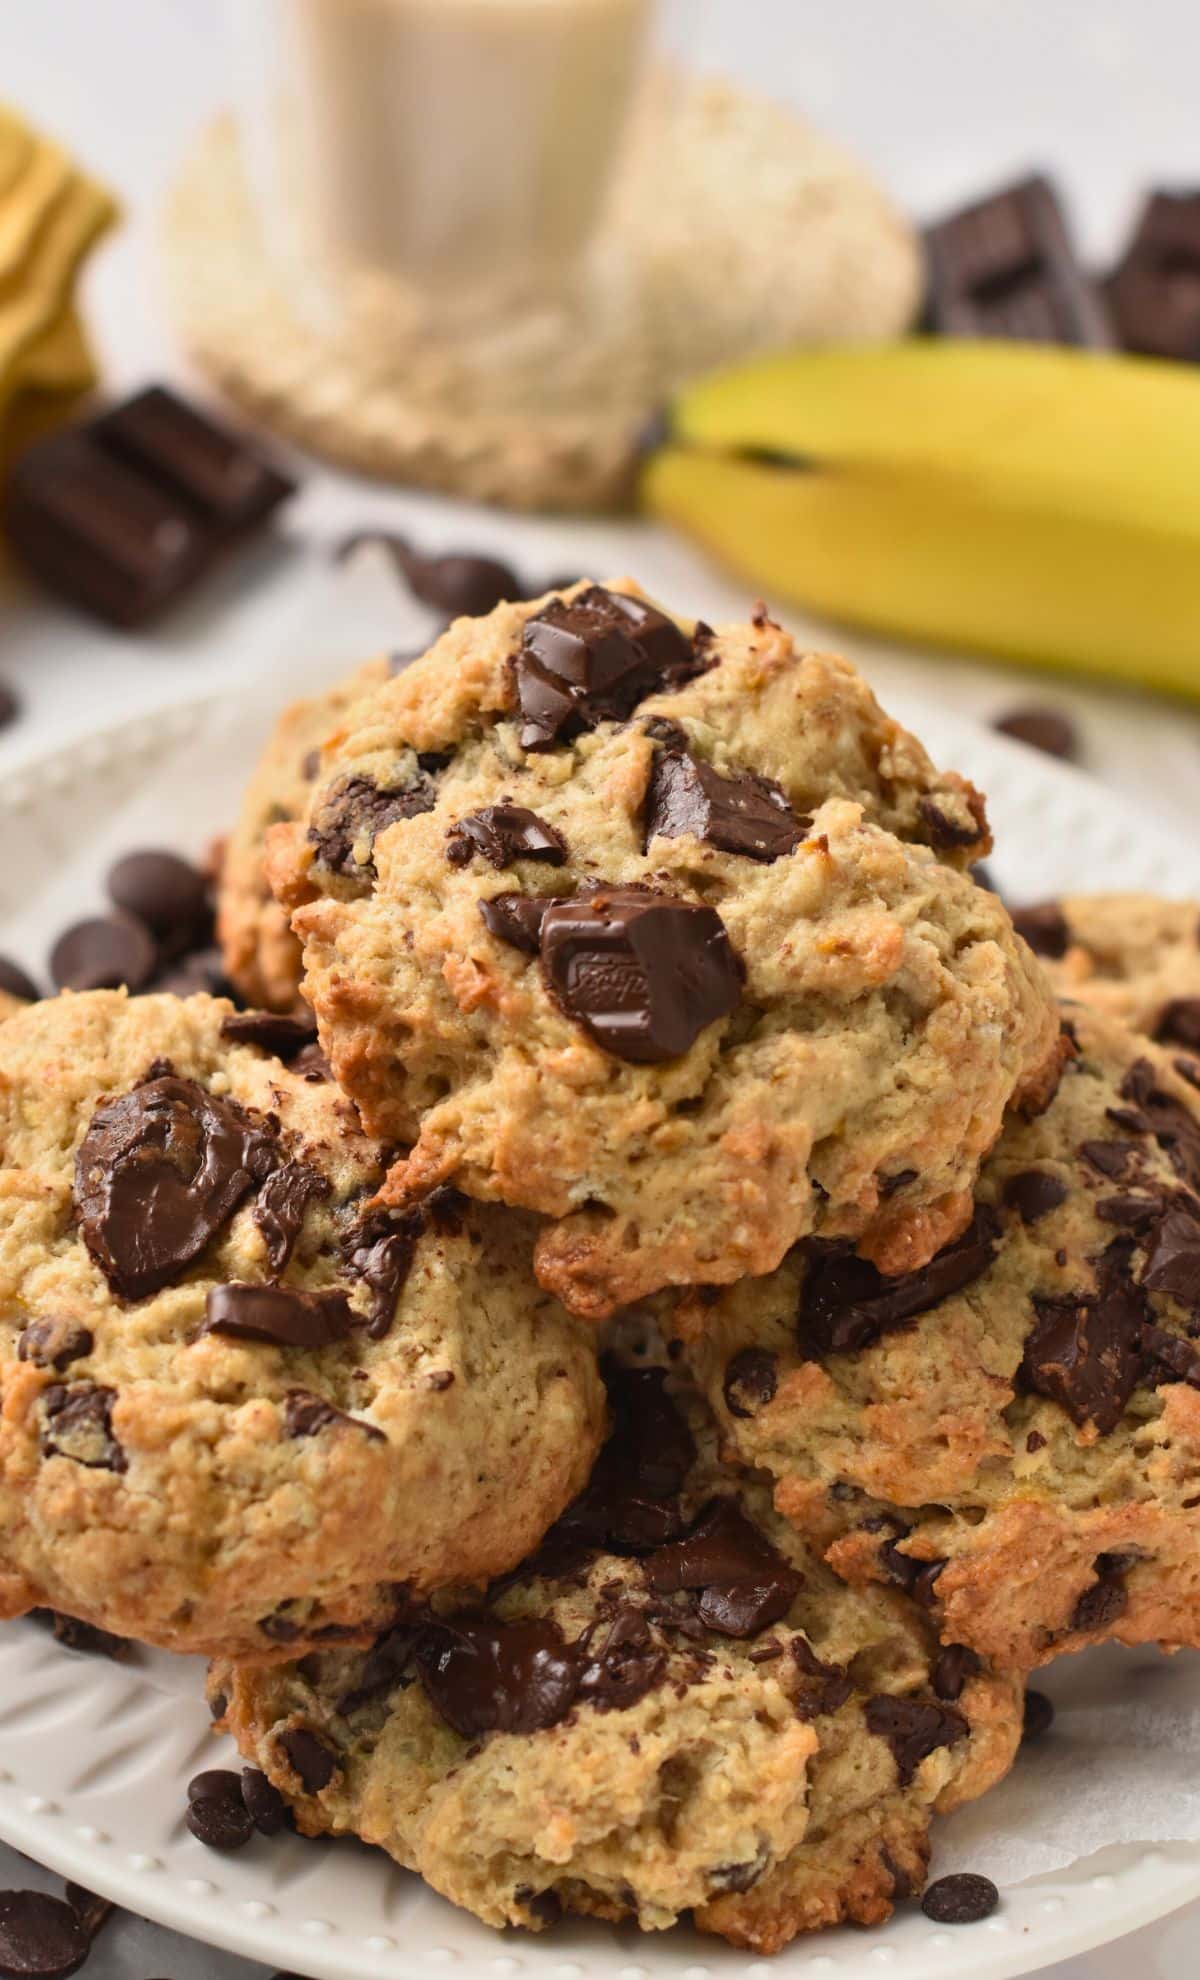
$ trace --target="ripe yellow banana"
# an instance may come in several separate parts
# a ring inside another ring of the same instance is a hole
[[[1200,368],[1054,347],[915,339],[890,346],[788,353],[714,376],[685,389],[671,409],[668,441],[644,466],[643,497],[650,510],[695,536],[754,585],[841,620],[898,637],[1099,674],[1200,698]]]

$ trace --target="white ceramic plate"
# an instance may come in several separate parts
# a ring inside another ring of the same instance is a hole
[[[0,1838],[137,1913],[271,1966],[328,1980],[503,1980],[795,1980],[798,1975],[835,1974],[842,1980],[932,1980],[969,1971],[973,1980],[1006,1980],[1106,1942],[1200,1895],[1200,1847],[1123,1848],[1008,1892],[995,1916],[975,1928],[938,1929],[912,1907],[874,1935],[843,1930],[803,1940],[772,1962],[757,1960],[687,1931],[645,1937],[633,1929],[570,1923],[544,1938],[493,1933],[432,1895],[381,1855],[348,1844],[319,1848],[289,1837],[226,1858],[203,1850],[183,1826],[184,1788],[191,1773],[224,1758],[208,1732],[200,1665],[148,1652],[121,1666],[71,1656],[32,1623],[0,1631]],[[228,706],[200,701],[92,738],[84,747],[21,768],[0,783],[0,824],[6,845],[3,946],[37,967],[57,926],[99,904],[97,876],[115,838],[144,824],[147,792],[173,790],[155,837],[196,847],[199,818],[219,824],[233,804],[245,767],[229,744]],[[1088,779],[935,708],[907,703],[902,710],[939,758],[965,770],[987,790],[999,848],[993,867],[1006,892],[1018,900],[1085,886],[1200,895],[1200,856]]]

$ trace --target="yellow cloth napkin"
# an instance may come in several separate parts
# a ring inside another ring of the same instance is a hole
[[[77,169],[59,146],[36,133],[13,111],[0,104],[0,469],[40,428],[54,421],[75,397],[93,387],[97,374],[74,301],[76,277],[88,250],[117,218],[117,206],[105,190]]]

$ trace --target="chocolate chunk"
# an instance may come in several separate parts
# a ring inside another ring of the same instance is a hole
[[[18,1338],[18,1358],[42,1368],[52,1368],[61,1374],[73,1362],[87,1357],[94,1349],[94,1336],[90,1330],[62,1316],[52,1316],[29,1321]]]
[[[417,1656],[422,1684],[434,1708],[464,1739],[473,1740],[493,1731],[532,1733],[560,1723],[576,1700],[580,1661],[552,1620],[529,1620],[509,1622],[460,1620],[430,1629],[418,1645]]]
[[[476,851],[497,869],[502,869],[519,859],[536,860],[555,867],[565,864],[568,854],[567,843],[559,832],[527,808],[511,804],[488,805],[459,819],[447,835],[447,857],[454,866],[465,866]]]
[[[407,1623],[401,1623],[385,1632],[365,1655],[358,1673],[358,1681],[338,1702],[338,1713],[344,1717],[350,1717],[363,1708],[387,1698],[398,1688],[406,1688],[415,1678],[415,1656],[420,1630]]]
[[[117,1396],[116,1389],[86,1382],[69,1385],[55,1384],[44,1390],[42,1399],[45,1421],[41,1444],[42,1454],[47,1458],[60,1455],[86,1467],[122,1473],[127,1469],[127,1458],[112,1429],[112,1412]]]
[[[1042,1737],[1051,1728],[1055,1715],[1055,1710],[1051,1700],[1043,1693],[1031,1688],[1025,1692],[1023,1715],[1022,1744],[1029,1743]]]
[[[315,849],[317,860],[327,870],[355,880],[370,880],[375,874],[373,850],[376,838],[391,825],[431,811],[436,802],[436,789],[431,779],[419,769],[410,782],[402,786],[382,787],[363,775],[354,775],[340,781],[320,807],[307,839]]]
[[[1109,1141],[1091,1140],[1080,1145],[1080,1156],[1097,1172],[1109,1178],[1116,1179],[1123,1176],[1135,1160],[1139,1152],[1135,1144],[1129,1141],[1113,1140]]]
[[[78,1884],[69,1881],[64,1884],[64,1897],[75,1913],[89,1938],[94,1939],[113,1914],[116,1908],[112,1902],[90,1891]]]
[[[954,1873],[938,1879],[927,1888],[921,1900],[921,1907],[926,1916],[938,1924],[969,1924],[979,1922],[993,1913],[999,1904],[999,1892],[995,1884],[985,1876],[972,1873]]]
[[[777,1356],[768,1350],[750,1347],[739,1351],[727,1364],[723,1386],[724,1399],[731,1415],[741,1418],[750,1418],[773,1399],[777,1386]]]
[[[1131,1239],[1115,1237],[1094,1264],[1096,1288],[1065,1296],[1034,1296],[1037,1319],[1027,1339],[1019,1376],[1027,1388],[1059,1404],[1079,1426],[1091,1421],[1102,1435],[1115,1428],[1140,1377],[1142,1328],[1147,1317],[1145,1298],[1131,1278]]]
[[[527,954],[536,955],[539,949],[542,922],[555,897],[529,896],[514,892],[504,892],[479,902],[479,911],[484,924],[495,937]]]
[[[184,949],[194,943],[209,923],[208,883],[203,873],[179,856],[166,850],[138,850],[124,856],[110,868],[107,879],[108,892],[115,906],[147,927],[160,945],[173,943]]]
[[[1060,1178],[1039,1170],[1029,1170],[1014,1175],[1007,1179],[1002,1194],[1005,1205],[1016,1210],[1022,1222],[1028,1225],[1033,1224],[1064,1202],[1068,1193],[1067,1188]]]
[[[741,997],[742,969],[718,914],[710,908],[632,885],[599,891],[589,896],[552,902],[541,923],[540,952],[544,981],[569,1016],[580,1023],[600,1048],[633,1063],[656,1063],[684,1054],[709,1025],[735,1011]]]
[[[34,1002],[40,999],[41,993],[31,977],[13,960],[5,956],[0,956],[0,990],[23,1001]]]
[[[1177,1045],[1194,1052],[1200,1052],[1200,996],[1172,999],[1164,1007],[1157,1020],[1153,1035],[1158,1042]]]
[[[134,1646],[129,1640],[77,1619],[49,1609],[38,1609],[29,1612],[34,1619],[49,1626],[56,1641],[63,1647],[82,1654],[103,1656],[113,1661],[124,1662],[131,1658]]]
[[[130,915],[115,915],[88,919],[70,926],[56,941],[49,956],[49,971],[57,988],[81,991],[123,987],[136,993],[148,983],[158,963],[158,950],[148,930]]]
[[[943,336],[1001,339],[1110,348],[1112,336],[1103,299],[1076,259],[1061,206],[1053,186],[1042,176],[1031,176],[963,209],[928,230],[925,237],[928,280],[927,319],[930,328]]]
[[[976,1652],[960,1644],[947,1644],[940,1649],[931,1673],[931,1686],[937,1697],[944,1701],[952,1702],[959,1699],[967,1679],[980,1673],[984,1667]]]
[[[302,1049],[317,1041],[316,1020],[309,1015],[295,1016],[255,1010],[230,1013],[221,1023],[221,1038],[234,1042],[253,1044],[289,1064]]]
[[[191,1834],[208,1847],[228,1853],[242,1848],[250,1841],[254,1832],[253,1820],[243,1800],[239,1775],[229,1770],[213,1769],[196,1776],[188,1785],[188,1807],[186,1813],[186,1824]]]
[[[741,1511],[734,1499],[718,1498],[708,1502],[688,1535],[655,1551],[644,1564],[650,1586],[661,1593],[700,1589],[699,1614],[707,1626],[719,1633],[739,1638],[751,1636],[781,1619],[791,1607],[803,1583],[803,1576],[791,1567]]]
[[[327,1083],[332,1080],[332,1069],[328,1060],[318,1044],[304,1046],[292,1062],[291,1070],[308,1083]]]
[[[718,773],[711,765],[686,753],[658,753],[647,792],[645,837],[647,848],[656,836],[672,839],[691,836],[719,850],[770,863],[792,852],[811,827],[811,818],[797,816],[779,784],[748,772],[729,778]]]
[[[305,1292],[289,1287],[240,1283],[232,1283],[211,1288],[206,1298],[206,1318],[200,1331],[246,1341],[262,1342],[282,1347],[319,1348],[346,1337],[356,1320],[343,1291]]]
[[[930,845],[939,849],[964,848],[977,844],[986,834],[986,823],[981,810],[968,806],[968,817],[961,819],[952,817],[943,804],[928,796],[922,796],[918,803],[918,811],[927,828]]]
[[[286,1826],[287,1812],[283,1798],[264,1772],[254,1766],[242,1769],[240,1788],[244,1804],[254,1826],[262,1835],[273,1836],[280,1833]]]
[[[285,1164],[270,1175],[260,1189],[253,1210],[254,1221],[264,1240],[272,1273],[277,1279],[285,1271],[300,1233],[309,1203],[329,1196],[331,1186],[327,1178],[306,1164],[294,1161]]]
[[[1131,1192],[1096,1199],[1094,1206],[1097,1217],[1103,1221],[1134,1230],[1144,1230],[1152,1224],[1161,1212],[1162,1204],[1158,1197],[1135,1194]]]
[[[128,1301],[142,1300],[178,1279],[277,1162],[274,1134],[230,1101],[213,1097],[194,1081],[169,1075],[151,1078],[128,1094],[100,1103],[76,1156],[75,1201],[83,1240],[116,1296]]]
[[[1149,1372],[1157,1387],[1167,1379],[1180,1380],[1193,1387],[1200,1388],[1200,1350],[1195,1343],[1182,1336],[1174,1335],[1156,1325],[1148,1324],[1143,1328],[1142,1347],[1152,1365]]]
[[[1158,1222],[1147,1247],[1140,1283],[1147,1290],[1166,1293],[1200,1311],[1200,1217],[1191,1209],[1178,1207],[1167,1209]]]
[[[899,1785],[904,1788],[910,1785],[920,1764],[934,1750],[954,1744],[966,1737],[969,1729],[966,1719],[952,1707],[888,1694],[881,1694],[867,1701],[864,1714],[868,1730],[887,1741],[895,1757]]]
[[[840,1247],[811,1249],[798,1317],[800,1346],[808,1359],[820,1359],[831,1353],[857,1352],[871,1345],[885,1333],[902,1326],[979,1278],[990,1267],[1000,1235],[999,1221],[990,1207],[979,1205],[967,1229],[925,1265],[905,1275],[884,1278],[873,1265]]]
[[[634,1554],[647,1553],[682,1534],[685,1526],[676,1500],[697,1455],[691,1433],[666,1390],[664,1374],[658,1369],[628,1370],[605,1363],[612,1430],[583,1493],[569,1507],[554,1531],[558,1539]]]
[[[182,498],[226,538],[263,523],[296,486],[239,437],[161,386],[150,386],[96,420],[90,430],[103,447],[163,489]]]
[[[456,616],[483,617],[501,603],[515,601],[530,595],[508,565],[483,555],[459,552],[427,557],[415,551],[405,538],[393,532],[365,529],[344,538],[336,550],[339,560],[347,558],[364,545],[377,546],[386,550],[415,597],[436,610]]]
[[[805,1638],[798,1635],[791,1638],[790,1651],[801,1681],[800,1691],[795,1701],[797,1716],[806,1721],[840,1710],[852,1694],[854,1686],[846,1671],[839,1666],[827,1663],[818,1658]]]
[[[1064,712],[1046,707],[1034,705],[1021,707],[993,720],[992,726],[995,730],[1053,757],[1074,762],[1079,755],[1079,739],[1074,723]]]
[[[34,1890],[0,1891],[0,1976],[35,1976],[37,1980],[65,1980],[86,1962],[92,1942],[76,1911],[64,1901]]]
[[[1130,1068],[1121,1086],[1121,1094],[1146,1116],[1146,1123],[1177,1174],[1193,1191],[1200,1192],[1200,1120],[1190,1107],[1159,1086],[1155,1069],[1149,1060],[1139,1059]]]
[[[1070,1630],[1090,1632],[1106,1630],[1125,1612],[1128,1599],[1123,1577],[1131,1563],[1130,1557],[1119,1554],[1100,1554],[1094,1564],[1097,1579],[1079,1595],[1069,1626]]]
[[[678,626],[646,601],[592,586],[571,601],[556,599],[525,626],[515,666],[517,697],[523,721],[520,738],[523,749],[544,749],[608,720],[625,720],[644,697],[688,677],[695,665],[692,647]]]
[[[629,1708],[664,1680],[668,1666],[664,1652],[653,1646],[645,1613],[629,1602],[624,1604],[605,1622],[585,1632],[574,1647],[579,1666],[576,1696],[599,1711]]]
[[[337,1770],[337,1761],[333,1752],[314,1732],[302,1727],[292,1727],[278,1735],[276,1741],[291,1768],[298,1777],[305,1792],[311,1795],[318,1794],[329,1784]]]
[[[1200,194],[1158,191],[1148,195],[1126,250],[1108,282],[1107,295],[1119,341],[1127,350],[1178,361],[1200,362]]]
[[[284,1423],[287,1436],[293,1439],[312,1436],[343,1424],[351,1426],[373,1439],[384,1440],[384,1432],[365,1420],[348,1414],[315,1394],[300,1388],[287,1390],[284,1400]]]
[[[343,1249],[349,1268],[369,1289],[371,1300],[366,1329],[367,1337],[372,1340],[383,1339],[393,1323],[396,1305],[410,1270],[422,1224],[421,1213],[409,1210],[393,1217],[384,1212],[372,1212],[350,1232]]]
[[[1056,960],[1064,957],[1071,941],[1071,932],[1059,903],[1051,901],[1011,910],[1013,925],[1034,952],[1044,958]]]

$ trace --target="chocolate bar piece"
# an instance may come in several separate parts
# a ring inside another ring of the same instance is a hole
[[[1104,300],[1077,262],[1059,199],[1047,179],[1035,175],[964,209],[928,230],[925,235],[928,281],[926,326],[946,336],[1003,339],[1109,348],[1114,342]]]
[[[159,617],[253,530],[262,526],[295,486],[252,448],[162,387],[152,387],[95,419],[47,436],[20,455],[4,489],[4,526],[10,544],[47,587],[109,623],[133,629]]]
[[[1194,362],[1200,361],[1200,194],[1156,192],[1148,196],[1131,239],[1108,284],[1108,298],[1119,341],[1127,349],[1149,355]]]

